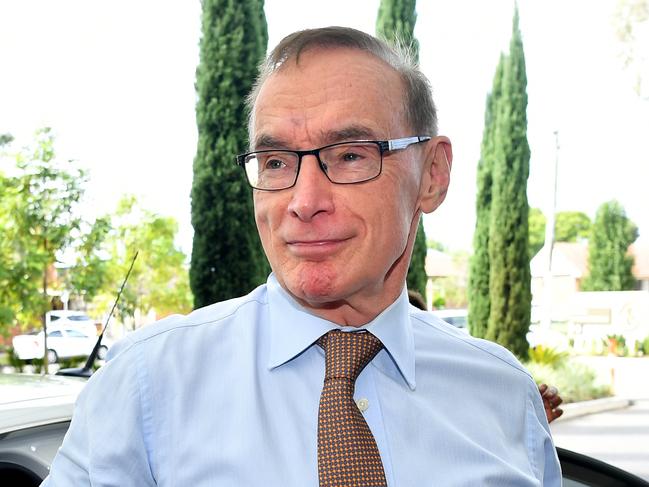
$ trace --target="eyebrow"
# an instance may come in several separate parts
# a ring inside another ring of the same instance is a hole
[[[256,137],[253,145],[253,150],[266,149],[288,149],[289,143],[280,138],[267,134],[262,134]]]
[[[331,130],[323,133],[323,140],[326,144],[330,144],[352,140],[374,139],[376,137],[376,133],[368,127],[355,124],[336,130]]]
[[[376,133],[368,127],[358,124],[354,124],[339,129],[322,132],[321,138],[323,146],[351,140],[372,140],[376,137]],[[254,150],[267,149],[278,149],[293,150],[293,144],[284,139],[268,134],[261,134],[255,138],[254,146]]]

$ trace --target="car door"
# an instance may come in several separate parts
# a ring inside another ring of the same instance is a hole
[[[47,332],[47,345],[48,349],[54,350],[58,357],[62,357],[69,356],[66,354],[68,347],[62,330],[53,330]]]
[[[92,349],[94,342],[92,339],[80,331],[73,329],[65,329],[65,332],[69,349],[69,356],[73,356],[88,355]]]

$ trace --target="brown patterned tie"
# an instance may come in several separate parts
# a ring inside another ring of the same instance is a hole
[[[324,384],[320,399],[318,425],[318,467],[320,487],[383,487],[387,485],[379,452],[374,437],[353,398],[356,379],[362,370],[383,347],[382,343],[368,332],[342,332],[334,329],[321,337],[317,343],[325,350],[326,366]]]

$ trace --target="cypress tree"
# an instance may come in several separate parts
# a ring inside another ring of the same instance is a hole
[[[398,42],[410,47],[414,60],[418,62],[419,47],[418,42],[414,35],[414,31],[416,20],[416,0],[381,0],[377,18],[376,29],[377,35],[393,43]],[[423,225],[423,221],[420,217],[407,277],[407,288],[419,292],[422,296],[426,296],[426,289],[427,277],[425,267],[426,256],[427,252],[425,231]]]
[[[497,105],[500,101],[502,96],[502,87],[503,69],[506,57],[501,55],[493,80],[492,90],[487,97],[485,112],[485,123],[481,147],[481,157],[478,164],[477,173],[476,224],[473,239],[473,253],[470,262],[468,289],[469,311],[468,319],[470,332],[473,336],[483,338],[486,334],[490,311],[490,282],[489,237],[491,218],[492,186],[492,176],[495,154],[495,118],[497,111]]]
[[[637,226],[629,220],[622,205],[616,201],[611,201],[601,205],[597,212],[589,241],[589,273],[582,286],[582,290],[595,291],[618,291],[634,289],[635,279],[632,273],[633,257],[627,254],[629,245],[634,242],[638,235]]]
[[[418,61],[419,49],[419,45],[417,40],[414,35],[414,30],[416,22],[416,0],[381,0],[378,13],[376,25],[376,33],[381,37],[391,42],[400,42],[407,46],[411,47],[414,59]]]
[[[519,25],[518,8],[515,9],[510,51],[504,65],[502,84],[502,100],[497,105],[494,146],[495,150],[493,173],[491,211],[489,239],[490,295],[490,312],[486,338],[499,343],[521,358],[527,356],[528,345],[525,337],[530,325],[531,299],[528,241],[528,214],[529,210],[526,191],[529,168],[530,149],[527,139],[527,121],[526,112],[527,104],[525,60]]]
[[[243,0],[236,2],[225,0],[203,0],[202,35],[200,42],[200,62],[196,71],[198,145],[193,168],[194,176],[192,190],[192,222],[194,234],[190,274],[190,283],[194,296],[194,306],[199,307],[246,293],[265,280],[268,269],[254,222],[251,192],[240,169],[234,163],[234,156],[247,148],[247,116],[244,100],[255,79],[258,64],[266,53],[267,31],[262,0]]]
[[[419,292],[424,298],[426,295],[426,290],[427,278],[425,266],[426,257],[427,253],[426,238],[421,218],[418,227],[407,277],[407,285],[408,289]]]

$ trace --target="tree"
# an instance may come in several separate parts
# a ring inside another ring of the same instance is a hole
[[[11,187],[11,180],[5,175],[0,166],[0,291],[0,332],[4,333],[7,325],[12,323],[14,319],[14,307],[15,299],[13,295],[17,289],[13,286],[14,282],[13,273],[13,252],[11,243],[12,239],[8,230],[11,226],[9,195]],[[3,157],[3,163],[6,156],[3,148],[12,142],[13,138],[10,134],[0,134],[0,157]]]
[[[615,200],[600,205],[593,225],[589,242],[589,274],[582,284],[582,289],[586,291],[619,291],[633,289],[635,281],[632,273],[633,257],[627,254],[629,245],[634,242],[638,235],[637,226],[629,220],[621,204]]]
[[[200,43],[200,62],[196,72],[198,144],[193,170],[194,174],[192,193],[192,222],[194,234],[190,274],[191,288],[194,294],[194,306],[198,307],[246,293],[264,281],[268,272],[268,265],[262,250],[254,221],[250,189],[240,170],[234,163],[234,156],[245,149],[247,138],[247,115],[244,102],[256,76],[257,66],[266,51],[267,33],[262,0],[244,0],[237,2],[222,0],[203,0],[202,37]]]
[[[591,220],[585,213],[577,211],[564,211],[556,213],[555,222],[555,234],[554,238],[555,242],[576,242],[580,240],[587,239],[590,233],[591,224]],[[537,208],[530,208],[528,220],[529,232],[529,252],[531,260],[545,244],[545,233],[546,219],[542,212]]]
[[[587,239],[590,233],[592,224],[590,219],[585,213],[577,211],[565,211],[557,213],[555,227],[555,240],[559,242],[576,242],[582,239]]]
[[[72,161],[62,161],[56,158],[54,147],[54,136],[48,127],[36,132],[34,143],[17,154],[15,159],[17,174],[4,181],[2,211],[4,215],[3,235],[13,268],[9,276],[12,285],[16,285],[13,293],[22,315],[27,319],[42,316],[43,328],[46,332],[45,313],[49,307],[48,291],[51,284],[50,276],[58,257],[70,247],[80,226],[81,219],[76,209],[84,191],[83,186],[86,180],[86,173],[74,165]],[[45,371],[47,372],[47,353],[45,353]],[[47,337],[43,344],[47,352]]]
[[[426,243],[426,245],[427,249],[431,249],[436,250],[441,252],[445,252],[446,250],[445,246],[442,243],[435,240],[431,238],[427,238]]]
[[[67,286],[72,293],[82,298],[84,302],[89,303],[106,288],[108,277],[108,270],[110,263],[110,255],[106,252],[104,247],[109,234],[113,228],[110,216],[103,216],[96,219],[92,225],[82,221],[82,227],[85,227],[75,246],[76,259],[68,275]]]
[[[531,260],[545,244],[545,236],[546,218],[539,208],[530,208],[528,218],[529,236],[529,240],[528,244],[529,248],[529,256]]]
[[[406,46],[410,46],[411,52],[416,61],[419,57],[419,45],[414,33],[417,15],[416,14],[416,0],[381,0],[377,17],[376,28],[377,35],[391,42],[399,42]]]
[[[426,286],[428,278],[426,272],[425,265],[427,252],[426,237],[424,232],[423,225],[420,220],[412,253],[411,261],[407,276],[407,285],[408,289],[419,292],[422,296],[426,296]]]
[[[176,246],[177,222],[172,218],[162,216],[142,208],[133,196],[125,196],[119,201],[115,213],[99,218],[82,243],[88,245],[89,252],[80,251],[72,282],[88,296],[95,295],[94,306],[107,313],[116,297],[117,291],[126,274],[134,255],[138,251],[138,256],[117,308],[118,316],[123,322],[139,314],[146,314],[153,310],[159,316],[175,313],[186,313],[191,310],[192,300],[185,254]],[[82,272],[84,265],[98,270],[102,281],[94,281]],[[141,325],[136,320],[135,325]]]
[[[392,43],[400,43],[405,46],[409,46],[414,60],[418,61],[419,50],[417,40],[414,35],[414,31],[416,20],[416,0],[381,0],[376,23],[376,34]],[[419,292],[422,296],[426,296],[426,288],[427,278],[425,266],[427,249],[426,242],[426,237],[423,225],[423,221],[420,217],[407,276],[407,288]]]
[[[486,337],[503,345],[519,357],[525,357],[529,347],[526,340],[526,334],[529,330],[531,307],[531,279],[529,263],[527,180],[529,173],[530,148],[527,139],[527,103],[525,58],[519,24],[518,8],[515,8],[512,33],[508,55],[503,70],[501,102],[496,104],[497,111],[495,125],[493,174],[489,240],[489,265],[490,311]]]
[[[624,66],[633,78],[634,89],[637,95],[643,99],[649,100],[649,47],[647,41],[649,34],[649,0],[618,0],[613,17],[613,23],[619,43],[620,55]]]
[[[489,284],[490,269],[489,254],[489,234],[491,222],[492,187],[493,183],[493,170],[495,154],[496,118],[498,105],[502,96],[502,81],[505,57],[501,55],[494,77],[491,91],[487,97],[485,113],[485,124],[481,146],[481,155],[477,171],[476,224],[473,240],[473,255],[470,260],[468,291],[469,312],[468,317],[470,333],[474,336],[483,338],[486,334],[490,311]]]
[[[4,134],[0,134],[0,148],[1,148],[6,145],[7,145],[13,141],[13,136],[10,134],[6,133]]]

